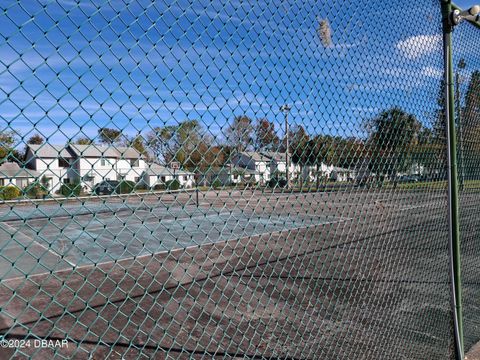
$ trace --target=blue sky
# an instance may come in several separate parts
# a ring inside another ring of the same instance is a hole
[[[210,133],[222,140],[222,132],[235,115],[247,114],[253,118],[268,118],[280,128],[283,118],[278,107],[284,102],[292,105],[291,122],[305,126],[308,132],[346,136],[365,136],[362,121],[389,107],[399,106],[415,114],[427,127],[432,123],[442,68],[440,16],[436,0],[409,2],[414,8],[407,8],[404,2],[389,2],[388,8],[379,0],[344,1],[231,1],[205,0],[168,2],[139,0],[134,2],[94,0],[77,2],[73,0],[1,1],[0,10],[6,13],[0,28],[0,129],[11,127],[27,138],[37,130],[52,143],[61,143],[81,135],[95,136],[98,127],[105,126],[119,128],[129,135],[144,134],[154,127],[173,124],[188,118],[199,120]],[[328,18],[332,29],[332,45],[323,48],[318,36],[318,19]],[[468,6],[470,1],[458,1],[457,5]],[[463,49],[461,57],[473,56]]]

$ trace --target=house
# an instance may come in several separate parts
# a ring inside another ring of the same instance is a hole
[[[277,173],[282,174],[284,177],[286,173],[286,163],[287,161],[285,152],[262,151],[261,154],[265,156],[270,159],[270,173],[272,174]],[[289,164],[288,171],[290,177],[293,178],[300,172],[300,166],[292,161],[292,157],[293,156],[289,155],[289,161],[288,159]]]
[[[91,190],[98,183],[105,180],[126,180],[138,183],[145,169],[145,161],[140,153],[135,149],[131,147],[88,145],[82,145],[70,144],[66,147],[73,155],[73,159],[71,162],[71,172],[70,181],[78,181],[86,191]]]
[[[157,185],[163,185],[169,181],[171,181],[176,178],[183,188],[190,188],[194,186],[194,173],[183,170],[174,170],[155,163],[150,163],[152,164],[147,164],[141,176],[141,183],[142,183],[149,188],[153,188]]]
[[[353,170],[345,168],[337,167],[334,166],[331,171],[329,177],[330,180],[341,182],[346,182],[353,181],[355,177],[355,174]]]
[[[222,185],[235,185],[245,183],[256,182],[260,179],[260,175],[257,171],[252,169],[235,166],[231,164],[228,164],[218,173],[217,178]]]
[[[70,165],[74,158],[74,155],[67,147],[59,145],[42,144],[40,145],[27,145],[25,162],[28,169],[34,171],[39,174],[40,177],[45,177],[47,181],[47,185],[50,192],[57,192],[62,184],[70,181],[69,179],[74,175]]]
[[[37,181],[40,175],[37,171],[21,168],[17,163],[6,162],[0,165],[0,186],[15,186],[21,189],[23,189],[33,182]]]
[[[235,154],[232,158],[231,163],[231,167],[236,168],[244,169],[254,176],[255,182],[256,182],[262,185],[269,181],[271,173],[271,158],[266,156],[259,152],[249,152],[246,151]]]
[[[46,176],[50,192],[57,192],[63,183],[80,182],[84,191],[89,191],[98,183],[105,180],[128,180],[137,183],[145,169],[145,162],[141,154],[135,149],[131,147],[88,145],[67,144],[66,146],[45,144],[39,145],[28,145],[26,153],[26,167],[39,173],[40,176]]]
[[[285,176],[286,170],[286,153],[266,151],[254,152],[249,152],[246,151],[235,154],[233,157],[230,164],[232,170],[232,181],[236,182],[241,174],[237,174],[237,179],[233,171],[235,169],[237,173],[241,172],[240,169],[244,169],[244,175],[249,178],[253,176],[258,183],[262,185],[266,184],[274,174]],[[289,177],[292,179],[300,173],[300,166],[292,162],[290,157],[289,162]]]

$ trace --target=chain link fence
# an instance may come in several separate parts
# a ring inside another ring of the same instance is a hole
[[[437,0],[384,2],[360,1],[197,1],[7,0],[0,3],[0,318],[2,358],[135,358],[454,359],[449,261],[447,148],[441,7]],[[454,31],[464,302],[465,350],[478,341],[477,231],[478,145],[476,118],[479,113],[478,29],[464,25]]]
[[[478,129],[478,120],[480,120],[479,104],[480,96],[480,58],[478,52],[469,50],[478,47],[479,40],[477,39],[479,28],[469,24],[456,28],[453,34],[454,56],[456,116],[458,133],[458,153],[460,200],[460,221],[462,272],[464,332],[465,349],[469,349],[480,340],[479,332],[478,291],[477,269],[475,255],[478,248],[478,222],[475,218],[476,208],[476,199],[478,195],[479,183],[478,158],[479,140],[475,133]]]

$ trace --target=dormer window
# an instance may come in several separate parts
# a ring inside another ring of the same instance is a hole
[[[70,166],[69,162],[65,159],[64,158],[60,158],[58,159],[59,163],[59,167],[66,168]]]

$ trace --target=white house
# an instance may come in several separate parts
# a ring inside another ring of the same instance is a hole
[[[287,160],[286,157],[286,153],[278,152],[267,151],[263,151],[260,153],[270,159],[270,174],[276,173],[281,173],[284,177],[286,173],[286,164]],[[289,178],[293,178],[300,173],[300,165],[293,163],[291,154],[289,158],[288,160],[289,164],[288,168]]]
[[[146,164],[145,168],[141,176],[141,180],[147,187],[152,188],[156,185],[163,185],[167,182],[172,180],[176,178],[183,188],[190,188],[194,186],[194,173],[183,170],[175,170],[160,165],[153,163],[150,164]]]
[[[42,144],[40,145],[27,145],[26,156],[25,162],[28,169],[35,171],[42,177],[45,176],[48,182],[48,187],[50,192],[55,192],[59,190],[62,183],[65,183],[71,181],[69,179],[74,175],[71,168],[71,163],[74,158],[74,154],[71,153],[67,147],[58,145]]]
[[[355,178],[355,173],[353,170],[345,168],[337,167],[333,167],[332,171],[331,171],[329,176],[330,180],[332,180],[340,182],[346,182],[353,181]]]
[[[211,178],[209,184],[213,184],[217,179],[221,185],[226,186],[252,182],[253,181],[257,182],[259,178],[259,174],[257,171],[247,168],[235,166],[231,164],[228,164],[223,167],[217,170]]]
[[[105,180],[128,180],[136,183],[140,181],[141,176],[145,169],[145,162],[141,154],[135,149],[131,147],[103,146],[93,144],[89,145],[83,145],[69,144],[65,146],[57,145],[43,144],[41,145],[28,145],[26,155],[26,167],[39,173],[40,177],[45,176],[49,184],[49,191],[54,192],[58,191],[63,183],[80,182],[85,191],[90,191],[98,183]]]
[[[23,189],[31,183],[36,181],[41,175],[36,171],[22,168],[16,163],[6,162],[0,165],[0,186],[15,186],[21,189]]]
[[[135,149],[131,147],[88,145],[81,145],[71,144],[67,147],[74,156],[71,162],[71,181],[79,181],[85,190],[91,190],[98,183],[105,180],[126,180],[138,183],[145,169],[145,161],[140,153]]]
[[[258,152],[246,152],[240,152],[234,155],[231,161],[231,166],[248,170],[250,174],[254,176],[256,182],[260,184],[264,184],[270,179],[271,171],[271,158],[264,155]]]

